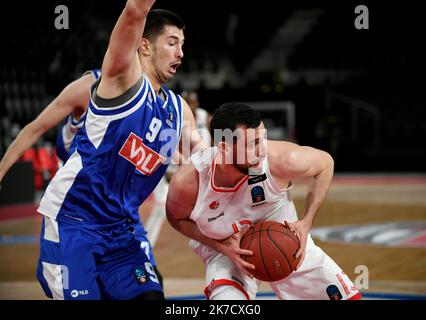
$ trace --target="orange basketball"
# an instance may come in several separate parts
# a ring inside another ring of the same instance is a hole
[[[273,221],[262,221],[254,224],[242,237],[240,243],[241,248],[253,251],[254,255],[250,256],[241,256],[248,262],[256,266],[256,270],[249,270],[257,279],[268,282],[277,281],[283,279],[293,272],[299,261],[294,257],[299,247],[299,241],[296,235],[287,227],[284,224]]]

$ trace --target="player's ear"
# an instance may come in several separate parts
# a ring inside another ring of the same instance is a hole
[[[149,56],[151,54],[151,50],[150,41],[146,38],[141,38],[139,46],[139,52],[143,54],[145,56]]]

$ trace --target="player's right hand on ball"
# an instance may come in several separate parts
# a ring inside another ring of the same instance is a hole
[[[253,275],[249,271],[255,269],[254,265],[247,262],[240,255],[249,255],[250,257],[254,253],[250,250],[240,249],[240,243],[241,237],[251,228],[246,224],[240,231],[227,238],[223,240],[219,240],[219,245],[218,250],[223,254],[227,256],[239,269],[243,273],[253,279]]]

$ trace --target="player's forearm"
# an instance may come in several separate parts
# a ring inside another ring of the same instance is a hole
[[[204,235],[200,231],[198,227],[192,220],[188,219],[181,219],[177,220],[169,218],[170,224],[178,231],[187,237],[209,246],[216,250],[218,250],[219,243],[215,240]]]
[[[0,162],[0,181],[1,181],[12,165],[21,157],[23,153],[31,147],[39,138],[43,132],[40,130],[35,130],[32,124],[30,124],[25,127],[21,131],[16,138],[11,144],[7,150],[3,158]]]
[[[308,193],[305,202],[305,209],[303,219],[309,226],[312,226],[315,217],[322,204],[325,199],[331,183],[333,175],[334,169],[334,164],[333,160],[331,156],[327,155],[326,165],[322,171],[317,175],[311,178],[308,189]]]

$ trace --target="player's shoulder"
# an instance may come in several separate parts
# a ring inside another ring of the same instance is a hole
[[[86,70],[86,71],[82,73],[81,78],[89,79],[93,82],[99,79],[101,75],[101,69],[89,69],[91,70]]]
[[[287,156],[288,154],[293,152],[300,148],[298,144],[286,141],[267,140],[267,151],[268,157],[270,157],[276,159],[282,158]]]
[[[84,74],[80,77],[74,80],[74,81],[70,83],[69,87],[77,89],[82,89],[86,90],[91,88],[90,87],[94,82],[93,76],[89,73],[85,74]]]
[[[297,158],[298,151],[301,147],[298,144],[286,141],[279,141],[267,140],[267,150],[268,164],[272,173],[276,172],[277,173],[282,172],[282,169],[285,168],[291,167],[294,162],[299,160]]]
[[[90,87],[93,82],[93,78],[89,75],[87,75],[76,79],[68,84],[60,93],[57,98],[59,105],[63,106],[72,107],[73,109],[80,108],[84,111],[86,109],[90,99]]]
[[[190,163],[181,165],[177,171],[173,176],[171,180],[169,189],[175,192],[180,193],[189,193],[198,191],[199,177],[199,173],[197,169]]]

